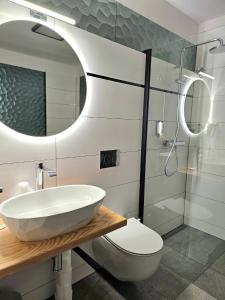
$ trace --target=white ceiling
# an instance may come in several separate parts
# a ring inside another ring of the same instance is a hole
[[[169,3],[175,7],[198,23],[199,23],[212,19],[225,15],[225,0],[165,0]]]

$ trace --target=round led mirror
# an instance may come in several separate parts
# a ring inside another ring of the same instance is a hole
[[[72,125],[80,115],[86,100],[86,84],[85,73],[77,55],[65,40],[55,32],[43,25],[28,21],[16,21],[5,23],[0,26],[0,121],[12,129],[20,133],[27,135],[40,137],[58,134]]]
[[[183,128],[187,134],[193,136],[198,135],[205,131],[210,121],[211,107],[212,104],[211,101],[209,88],[207,82],[200,78],[193,78],[186,83],[183,90],[182,94],[180,98],[180,121]]]

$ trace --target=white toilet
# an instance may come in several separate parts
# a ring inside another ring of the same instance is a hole
[[[96,261],[117,279],[121,281],[138,281],[143,280],[151,276],[158,268],[161,258],[163,245],[163,241],[160,235],[151,229],[147,227],[134,218],[129,218],[126,226],[112,232],[93,241],[92,246],[93,251]]]

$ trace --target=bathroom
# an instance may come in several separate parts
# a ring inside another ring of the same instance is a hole
[[[224,184],[225,146],[224,87],[225,71],[225,4],[223,0],[139,0],[88,0],[0,0],[0,200],[0,245],[0,300],[62,300],[140,299],[165,300],[225,300],[225,193]],[[82,186],[86,193],[98,194],[102,205],[94,219],[70,230],[71,222],[82,217],[79,212],[71,219],[67,218],[60,221],[55,211],[56,222],[51,229],[59,234],[47,235],[48,222],[41,222],[36,230],[32,225],[37,221],[37,211],[31,204],[41,200],[40,214],[47,211],[59,194],[59,202],[56,211],[69,199],[71,189],[74,198],[82,194]],[[91,225],[99,222],[101,227],[95,232]],[[79,233],[83,230],[83,237],[78,244]],[[30,218],[30,223],[22,223],[26,218]],[[33,251],[38,248],[38,254]]]

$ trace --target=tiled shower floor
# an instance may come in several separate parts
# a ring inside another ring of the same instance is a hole
[[[130,283],[123,283],[116,280],[104,272],[95,273],[74,285],[74,299],[83,300],[120,300],[124,299],[139,300],[213,300],[225,300],[225,241],[190,227],[184,227],[182,230],[168,237],[164,242],[164,247],[162,260],[158,271],[149,279],[142,282]]]

